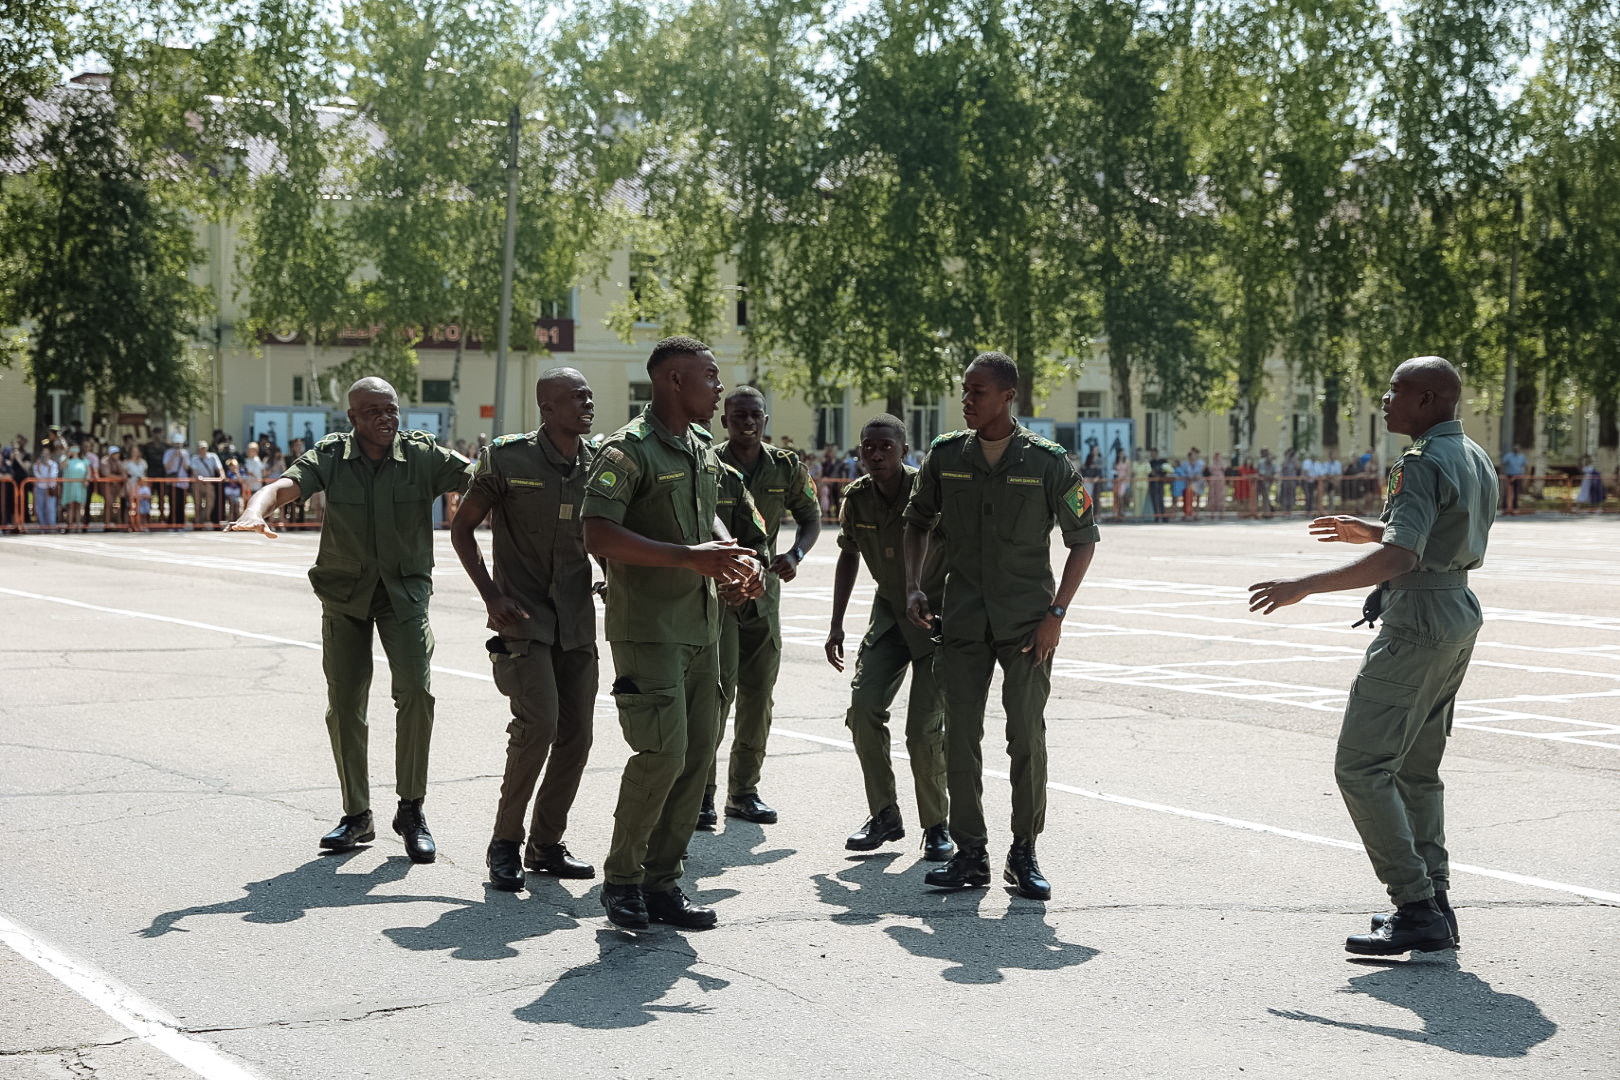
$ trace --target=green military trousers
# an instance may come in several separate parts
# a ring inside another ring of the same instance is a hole
[[[609,884],[641,884],[649,891],[666,891],[682,877],[684,852],[695,828],[707,773],[714,758],[720,727],[718,646],[615,641],[611,645],[616,674],[613,691],[625,740],[634,752],[624,769],[609,852],[603,870]]]
[[[870,813],[875,816],[889,806],[897,806],[897,789],[890,749],[889,710],[908,668],[911,672],[905,738],[915,790],[920,824],[925,828],[945,822],[948,813],[944,707],[934,675],[932,654],[914,661],[901,628],[891,624],[875,635],[870,631],[861,643],[851,688],[851,705],[845,717],[863,774]]]
[[[1449,888],[1449,866],[1444,837],[1443,787],[1438,770],[1452,723],[1456,695],[1472,654],[1473,640],[1446,643],[1383,626],[1369,648],[1349,694],[1338,743],[1334,770],[1340,791],[1375,870],[1396,905],[1423,900]]]
[[[1043,831],[1046,806],[1047,761],[1044,710],[1050,692],[1051,663],[1036,664],[1033,651],[1021,651],[1029,638],[1007,641],[947,639],[934,652],[934,674],[946,704],[946,730],[950,831],[961,848],[984,847],[989,839],[982,805],[984,713],[994,669],[998,662],[1003,670],[1002,702],[1006,716],[1006,741],[1011,764],[1013,836],[1033,839]]]
[[[396,710],[395,772],[399,799],[421,799],[426,793],[429,748],[434,718],[434,699],[430,692],[430,664],[435,644],[426,612],[404,619],[396,615],[384,585],[378,582],[367,617],[357,618],[324,607],[322,621],[323,669],[327,683],[328,705],[326,721],[340,782],[345,815],[369,809],[367,704],[373,669],[372,642],[373,626],[386,656],[391,676],[391,691]]]
[[[512,714],[505,767],[492,839],[522,843],[525,839],[524,817],[531,795],[535,803],[528,831],[525,861],[537,865],[544,860],[538,849],[561,841],[592,745],[595,698],[598,686],[598,659],[595,644],[567,651],[557,645],[520,639],[502,639],[507,652],[491,654],[496,687],[509,698]]]
[[[773,695],[781,660],[779,625],[775,614],[760,614],[757,605],[751,602],[724,615],[719,651],[721,708],[720,731],[735,704],[735,723],[728,772],[728,795],[736,796],[757,793],[772,720]],[[713,795],[717,787],[717,763],[711,763],[706,792]]]

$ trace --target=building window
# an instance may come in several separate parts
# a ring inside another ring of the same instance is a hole
[[[941,434],[941,420],[940,395],[914,395],[907,410],[907,425],[911,447],[922,449],[928,447],[934,438]]]
[[[632,302],[639,311],[650,298],[647,294],[649,285],[656,280],[658,271],[656,255],[632,251],[629,256],[628,290]]]
[[[745,328],[748,324],[747,286],[740,281],[737,285],[736,318],[736,326]]]
[[[304,394],[304,390],[305,380],[303,376],[295,375],[292,379],[292,399],[294,403],[303,403],[305,399]]]
[[[645,407],[651,404],[653,397],[653,388],[651,382],[632,382],[629,387],[629,408],[627,420],[633,420],[641,415]]]
[[[1099,391],[1086,391],[1082,390],[1077,393],[1077,417],[1082,419],[1091,418],[1103,418],[1103,393]]]
[[[817,449],[829,446],[841,447],[845,446],[845,410],[843,405],[823,405],[817,408],[816,435],[815,442]]]
[[[421,383],[421,402],[425,404],[447,404],[451,402],[451,379],[423,379]]]

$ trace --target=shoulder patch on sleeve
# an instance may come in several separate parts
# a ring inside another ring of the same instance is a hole
[[[947,442],[964,438],[973,434],[972,429],[961,429],[942,434],[933,439],[930,444],[930,449],[941,445]]]
[[[1399,493],[1403,486],[1404,474],[1403,462],[1397,462],[1390,471],[1387,489],[1387,497],[1393,497]]]
[[[617,467],[622,472],[629,474],[638,473],[640,467],[634,459],[615,446],[608,445],[601,448],[598,455],[604,463]]]
[[[1063,498],[1065,503],[1076,517],[1082,517],[1092,504],[1083,482],[1077,480],[1065,494]]]

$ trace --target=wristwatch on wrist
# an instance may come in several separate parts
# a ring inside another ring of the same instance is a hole
[[[1066,607],[1054,604],[1048,608],[1048,614],[1061,620],[1066,614]]]
[[[806,553],[802,547],[797,545],[791,549],[789,554],[794,558],[795,565],[802,564]]]

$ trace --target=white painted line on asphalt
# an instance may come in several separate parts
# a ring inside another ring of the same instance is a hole
[[[214,1047],[183,1032],[177,1021],[114,980],[68,957],[30,931],[0,915],[0,939],[21,957],[29,960],[145,1042],[206,1080],[255,1080],[254,1074],[225,1056]]]
[[[1107,803],[1320,845],[1355,851],[1365,851],[1360,843],[1293,830],[1238,818],[1168,805],[1049,781],[1046,789]],[[1544,890],[1561,892],[1613,904],[1620,904],[1620,892],[1612,892],[1468,864],[1451,863],[1450,868],[1456,872],[1497,879]],[[772,734],[852,752],[854,748],[852,742],[773,727]],[[1011,781],[1008,773],[985,768],[984,776]],[[910,758],[904,751],[892,750],[890,755],[897,761],[906,761]]]
[[[1150,802],[1049,781],[1048,789],[1101,801],[1334,847],[1363,850],[1359,844],[1226,816]],[[149,613],[109,608],[68,599],[0,587],[0,593],[137,618],[143,618],[310,649],[320,649],[319,643],[305,642]],[[1452,870],[1619,904],[1620,894],[1472,865],[1452,864]],[[773,727],[774,732],[785,737],[853,751],[851,742]],[[489,675],[435,666],[433,671],[483,681],[493,681]],[[1009,774],[985,768],[985,776],[1009,780]],[[905,752],[897,750],[891,753],[898,760],[909,760]],[[1614,744],[1592,743],[1613,748]]]

